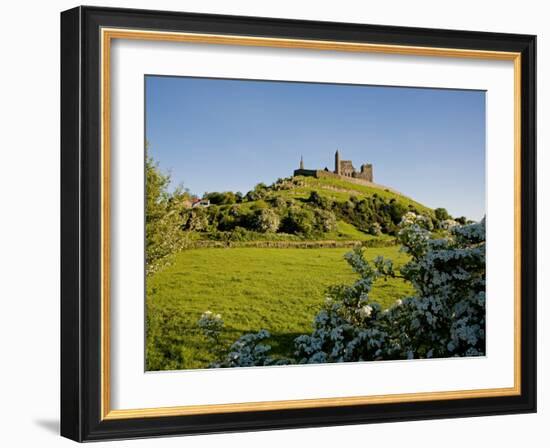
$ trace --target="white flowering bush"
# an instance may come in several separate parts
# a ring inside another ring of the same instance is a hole
[[[433,230],[433,225],[432,221],[429,217],[409,211],[402,216],[399,226],[403,229],[415,225],[430,231]]]
[[[215,314],[210,311],[205,311],[201,316],[198,322],[198,326],[202,331],[205,336],[212,339],[218,340],[221,330],[223,329],[224,323],[220,314]]]
[[[448,238],[432,239],[427,231],[415,225],[401,229],[399,236],[404,250],[411,255],[412,260],[401,268],[399,275],[411,282],[416,291],[415,296],[404,299],[401,305],[392,307],[384,317],[392,331],[392,344],[402,357],[419,358],[485,355],[485,220],[479,223],[452,227]],[[376,264],[379,275],[398,276],[394,271],[391,261],[379,259]]]
[[[312,333],[295,338],[295,360],[275,360],[269,356],[270,346],[263,343],[270,336],[267,331],[242,336],[215,367],[231,367],[295,363],[318,363],[465,356],[485,355],[485,222],[449,228],[448,237],[435,239],[431,233],[431,221],[408,212],[403,218],[398,236],[403,251],[410,255],[410,260],[397,272],[391,260],[379,256],[370,264],[359,247],[344,257],[359,278],[351,285],[337,285],[329,288],[324,306],[315,318]],[[383,310],[370,294],[375,280],[383,277],[400,277],[411,283],[415,290],[414,296],[398,298],[391,308]]]
[[[442,221],[441,221],[440,225],[442,229],[447,230],[449,230],[458,225],[460,224],[455,220],[453,219],[446,219]]]
[[[280,223],[280,217],[274,210],[269,208],[257,210],[252,219],[252,227],[257,231],[265,233],[270,232],[272,233],[277,231],[279,227]]]
[[[359,276],[358,280],[350,286],[346,285],[338,285],[329,288],[327,292],[328,299],[323,310],[318,313],[314,321],[314,330],[312,334],[299,336],[295,341],[297,363],[316,363],[358,361],[377,359],[382,359],[382,353],[388,336],[383,327],[379,324],[383,311],[379,304],[370,299],[370,293],[375,279],[379,276],[374,267],[365,260],[361,249],[357,249],[345,256],[346,260]]]

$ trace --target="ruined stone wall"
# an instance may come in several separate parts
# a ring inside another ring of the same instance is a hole
[[[344,160],[340,162],[340,174],[344,176],[348,176],[351,177],[355,173],[355,169],[353,166],[352,161],[346,160]]]
[[[341,179],[352,183],[369,186],[374,186],[386,189],[388,188],[374,183],[372,179],[372,165],[364,165],[365,169],[360,172],[354,172],[354,176],[348,176],[340,175],[328,170],[320,170],[298,169],[294,171],[294,176],[302,176],[320,178],[324,178]]]
[[[363,164],[361,167],[361,171],[358,173],[356,173],[355,177],[362,179],[364,179],[370,182],[373,182],[373,169],[372,164]]]

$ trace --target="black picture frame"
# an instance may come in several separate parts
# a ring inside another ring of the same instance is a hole
[[[80,441],[306,427],[536,412],[536,146],[536,36],[525,35],[324,22],[92,7],[78,7],[61,13],[61,421],[61,436]],[[521,53],[521,358],[521,395],[512,396],[313,408],[106,420],[101,419],[101,256],[100,247],[101,229],[100,76],[100,31],[102,27],[316,40],[513,52]]]

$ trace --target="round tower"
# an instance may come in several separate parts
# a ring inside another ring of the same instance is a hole
[[[341,174],[340,159],[339,151],[337,150],[336,149],[335,158],[335,171],[334,169],[335,174]]]

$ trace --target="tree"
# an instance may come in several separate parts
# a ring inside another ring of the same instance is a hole
[[[314,231],[314,217],[313,212],[307,209],[296,206],[291,206],[288,210],[287,214],[282,221],[281,226],[281,231],[285,233],[296,234],[302,235],[308,237],[312,235]]]
[[[186,242],[186,238],[180,228],[180,213],[181,201],[173,200],[173,196],[167,190],[171,177],[162,173],[151,157],[146,156],[145,172],[146,176],[145,184],[146,190],[145,223],[145,230],[146,272],[149,274],[158,268],[162,260],[168,255],[184,246]],[[189,193],[180,189],[176,191],[178,198],[189,197]]]
[[[404,214],[408,212],[408,208],[404,205],[403,204],[398,202],[394,199],[393,198],[390,202],[389,209],[389,214],[393,223],[398,224],[401,220]]]
[[[322,209],[329,209],[331,205],[330,200],[327,199],[322,196],[315,190],[312,190],[309,197],[306,201],[313,205]]]
[[[266,197],[268,191],[268,187],[263,183],[260,183],[255,186],[253,190],[249,191],[244,198],[248,201],[255,201],[260,200]]]
[[[237,202],[237,197],[235,193],[231,192],[213,192],[209,193],[205,193],[204,198],[209,200],[211,204],[218,205],[224,205],[233,204]]]
[[[186,230],[193,231],[207,231],[209,222],[207,210],[201,207],[197,207],[190,210],[186,210],[182,215],[182,228]]]
[[[436,208],[434,211],[435,216],[438,221],[442,221],[450,219],[452,219],[451,215],[449,215],[449,214],[445,208]]]

